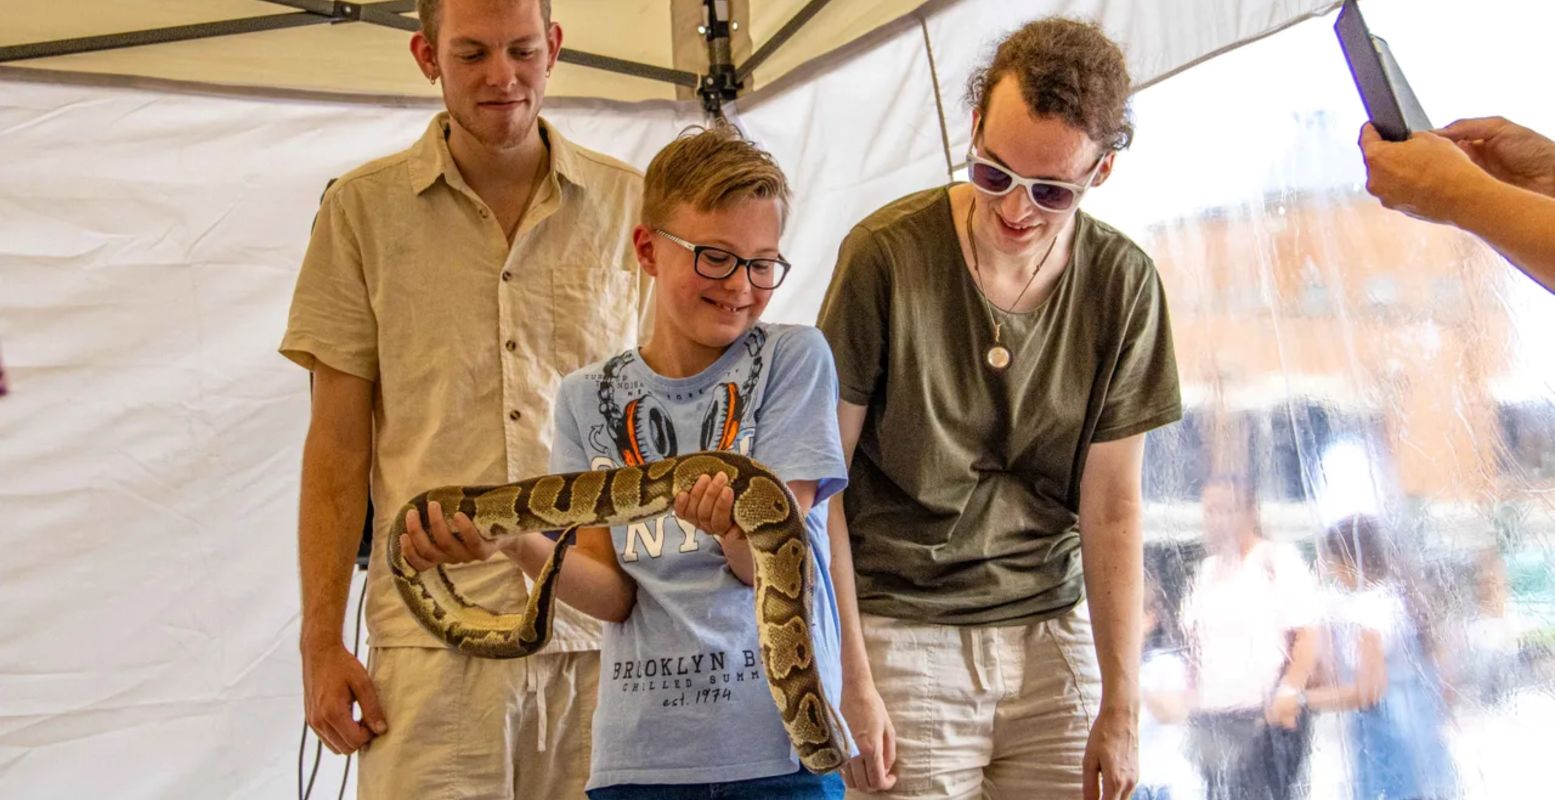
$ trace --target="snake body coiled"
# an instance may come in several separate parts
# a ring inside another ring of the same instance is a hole
[[[539,652],[550,638],[557,578],[578,527],[601,527],[649,520],[671,511],[676,494],[690,490],[701,475],[724,472],[734,493],[733,520],[749,541],[755,563],[755,612],[765,674],[787,734],[806,770],[819,774],[839,769],[850,752],[841,718],[825,697],[810,628],[814,562],[798,505],[785,484],[765,467],[743,456],[727,452],[702,452],[636,466],[560,475],[546,475],[498,486],[444,487],[423,493],[404,504],[388,536],[386,552],[398,591],[420,624],[461,653],[484,658],[521,658]],[[487,541],[531,531],[563,530],[549,560],[536,578],[523,611],[503,614],[471,602],[459,594],[442,566],[419,574],[402,557],[399,542],[407,512],[414,507],[424,521],[430,501],[437,501],[447,514],[463,511]]]

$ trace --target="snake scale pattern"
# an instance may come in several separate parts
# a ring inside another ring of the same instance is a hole
[[[521,658],[542,650],[550,636],[557,577],[578,527],[601,527],[649,520],[671,511],[676,493],[690,490],[701,474],[725,473],[734,492],[733,520],[750,542],[755,566],[755,612],[767,682],[789,738],[806,770],[819,774],[839,769],[850,752],[840,715],[826,700],[815,658],[810,615],[814,561],[798,506],[786,485],[766,468],[748,458],[729,452],[702,452],[633,467],[538,477],[504,485],[481,487],[445,487],[422,493],[407,503],[396,516],[385,548],[398,591],[420,623],[436,636],[462,653],[482,658]],[[407,511],[414,506],[425,523],[428,503],[436,500],[448,515],[463,510],[487,541],[531,531],[563,530],[549,560],[536,579],[523,612],[503,613],[472,603],[459,594],[442,566],[420,574],[402,559],[399,543]]]

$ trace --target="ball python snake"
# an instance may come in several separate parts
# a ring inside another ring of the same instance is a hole
[[[782,480],[753,460],[730,452],[702,452],[636,466],[559,475],[546,475],[500,486],[444,487],[422,493],[403,505],[388,536],[386,552],[397,589],[421,625],[461,653],[484,658],[522,658],[543,649],[550,636],[557,576],[578,528],[627,524],[652,519],[672,510],[675,495],[690,490],[702,474],[725,473],[734,492],[733,521],[750,542],[755,568],[755,611],[765,675],[787,734],[806,770],[817,774],[837,770],[851,753],[840,716],[825,698],[811,634],[810,615],[814,561],[797,503]],[[443,567],[419,573],[402,558],[400,543],[407,512],[413,507],[424,522],[430,501],[437,501],[450,517],[455,510],[464,512],[487,541],[531,531],[563,530],[545,567],[538,573],[523,612],[501,613],[470,602],[457,592]]]

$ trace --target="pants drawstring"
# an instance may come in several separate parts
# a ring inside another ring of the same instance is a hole
[[[963,648],[971,653],[971,673],[974,680],[974,688],[979,691],[989,691],[990,685],[986,673],[986,667],[984,661],[984,642],[981,634],[985,631],[975,628],[962,628]]]
[[[533,661],[529,661],[525,666],[525,692],[533,697],[536,707],[538,719],[538,731],[537,752],[545,753],[547,749],[548,727],[548,718],[545,692],[541,688],[539,671]]]

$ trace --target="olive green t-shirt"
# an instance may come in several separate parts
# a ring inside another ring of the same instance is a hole
[[[1079,487],[1090,443],[1123,439],[1181,418],[1179,385],[1163,288],[1151,259],[1122,233],[1080,212],[1069,262],[1045,301],[1031,313],[1004,316],[1002,340],[1013,353],[1008,369],[997,373],[983,359],[993,339],[990,318],[961,254],[945,187],[896,200],[859,223],[845,240],[818,321],[834,352],[843,400],[869,409],[852,462],[845,506],[855,560],[859,606],[865,613],[940,624],[1020,625],[1065,613],[1083,598],[1078,521]]]

